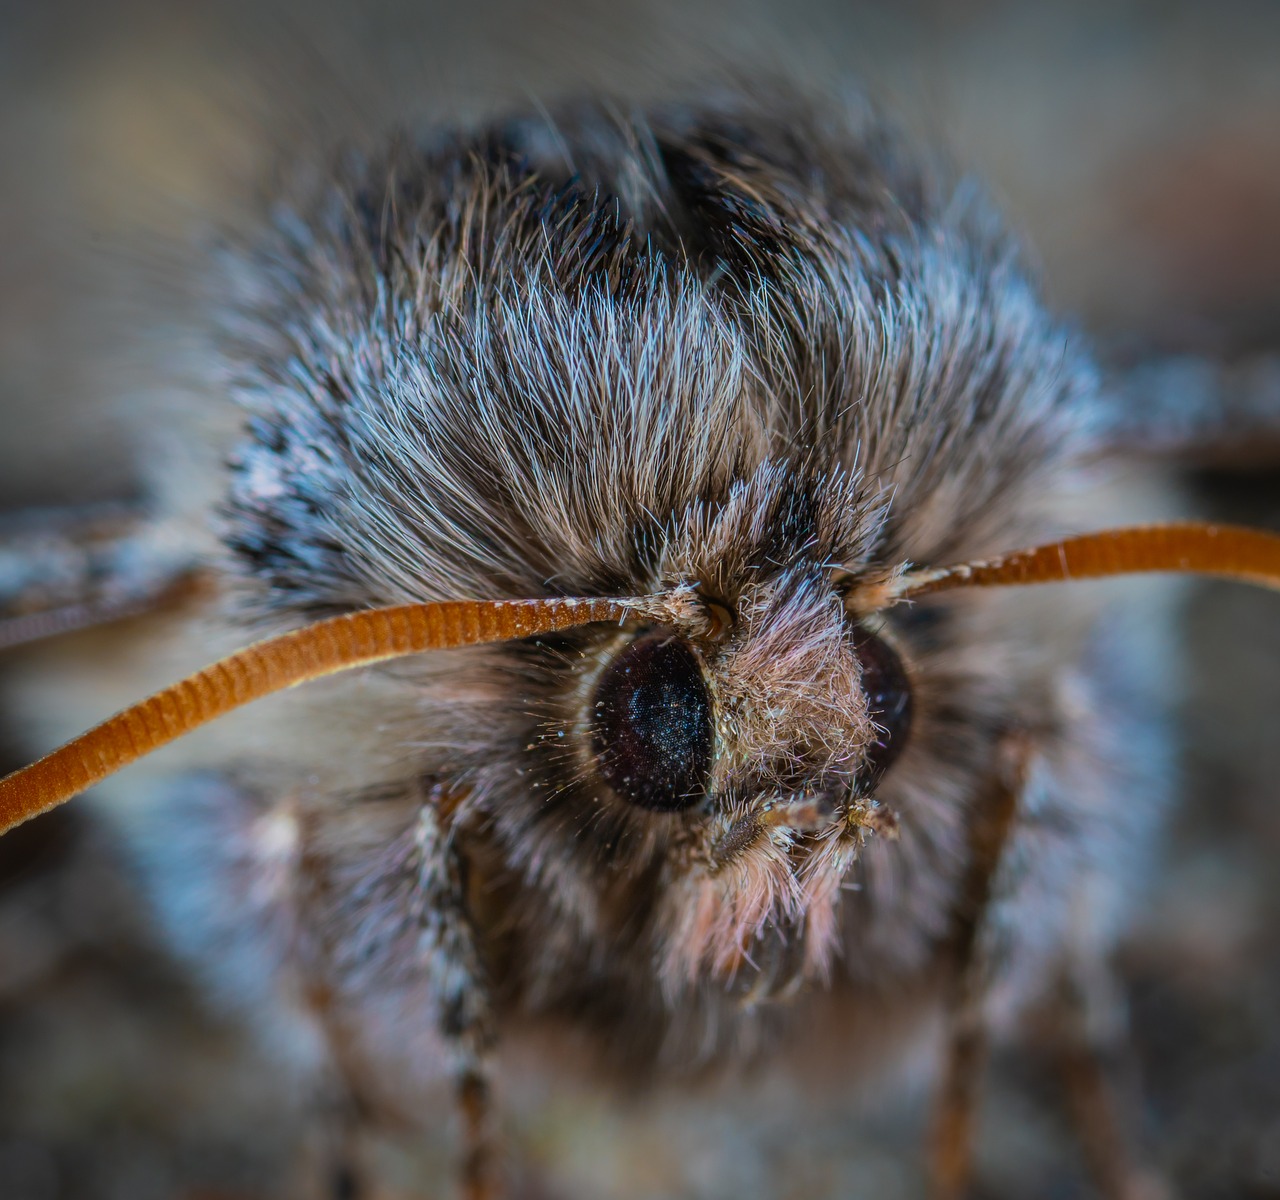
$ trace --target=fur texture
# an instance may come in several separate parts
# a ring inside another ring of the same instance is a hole
[[[1095,384],[1088,358],[1040,305],[1012,241],[969,185],[912,156],[869,110],[821,110],[784,95],[759,104],[736,96],[635,115],[592,104],[461,132],[400,139],[385,153],[344,157],[333,177],[276,206],[263,239],[225,255],[218,353],[249,423],[234,457],[222,526],[231,620],[281,625],[370,605],[460,597],[643,594],[684,585],[733,613],[731,632],[718,643],[671,622],[696,648],[715,716],[715,759],[707,800],[681,813],[645,812],[612,793],[595,772],[589,733],[594,682],[637,630],[595,630],[397,666],[367,719],[391,749],[359,789],[337,784],[341,746],[308,741],[296,779],[265,779],[247,755],[226,769],[247,816],[233,835],[174,783],[163,801],[181,814],[157,878],[165,895],[217,874],[216,862],[180,878],[210,837],[232,852],[218,925],[167,899],[179,939],[327,1028],[349,1073],[372,1095],[409,1095],[485,1055],[493,1033],[543,1022],[587,1037],[594,1058],[642,1073],[684,1071],[751,1055],[826,989],[847,1006],[849,1032],[889,1001],[903,1030],[923,1028],[936,1002],[968,860],[970,820],[993,784],[1003,737],[1028,734],[1038,749],[994,924],[1005,1017],[1035,998],[1065,961],[1107,947],[1121,912],[1119,863],[1147,829],[1162,787],[1157,755],[1132,769],[1149,703],[1129,693],[1130,727],[1109,717],[1131,650],[1099,653],[1092,598],[1015,594],[942,598],[877,619],[875,629],[905,660],[916,708],[910,742],[871,800],[858,783],[874,733],[844,594],[850,581],[914,564],[941,564],[1043,539],[1086,519],[1090,500],[1114,486],[1091,438]],[[263,896],[292,916],[263,920]]]

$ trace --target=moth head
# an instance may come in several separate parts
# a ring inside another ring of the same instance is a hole
[[[654,962],[666,997],[743,976],[764,935],[788,960],[759,974],[777,982],[823,972],[832,960],[838,887],[869,828],[888,822],[876,792],[908,740],[915,692],[909,648],[870,612],[847,605],[848,582],[916,557],[942,562],[1038,523],[1034,500],[1056,486],[1086,373],[1030,292],[1006,235],[945,181],[899,153],[870,113],[832,123],[794,104],[775,111],[734,104],[630,116],[596,108],[500,122],[468,135],[406,145],[330,184],[242,267],[251,300],[233,311],[230,350],[253,421],[233,461],[227,542],[256,602],[276,619],[463,596],[649,596],[622,625],[410,668],[406,747],[420,737],[419,770],[467,792],[457,818],[481,899],[500,895],[515,914],[485,913],[486,927],[520,926],[511,943],[544,944],[550,931],[573,942],[572,960]],[[566,956],[542,955],[549,974]]]
[[[643,887],[648,856],[660,855],[659,886],[629,900],[649,907],[663,988],[673,996],[709,977],[731,982],[770,927],[775,949],[788,939],[800,956],[777,966],[778,980],[828,969],[834,946],[839,885],[869,828],[886,828],[889,818],[875,791],[909,739],[913,692],[907,669],[890,640],[853,619],[828,573],[812,566],[744,586],[727,599],[700,598],[707,615],[619,631],[600,647],[577,692],[577,783],[588,809],[630,808],[652,836],[630,839],[631,871]],[[666,826],[653,844],[653,826]],[[607,848],[589,839],[596,854]]]
[[[893,826],[881,800],[923,732],[923,674],[893,627],[895,606],[946,587],[1046,581],[1138,569],[1210,570],[1267,583],[1280,575],[1275,539],[1188,526],[1066,541],[990,563],[916,572],[907,560],[948,563],[988,546],[1045,536],[1038,501],[1055,487],[1089,379],[1035,299],[999,226],[907,156],[865,113],[842,128],[803,113],[682,111],[634,122],[588,113],[552,137],[544,120],[503,123],[468,139],[406,145],[297,205],[262,246],[237,257],[220,349],[251,417],[233,466],[227,544],[261,614],[288,625],[331,618],[250,649],[137,706],[0,785],[0,826],[7,827],[64,800],[138,756],[238,704],[335,670],[483,642],[503,648],[413,664],[420,772],[467,794],[450,816],[474,853],[473,896],[502,908],[492,925],[576,942],[576,960],[606,974],[620,957],[649,964],[667,999],[752,974],[772,987],[822,974],[833,961],[838,892],[866,837]],[[564,956],[509,964],[552,995]]]
[[[887,640],[852,622],[820,585],[798,588],[792,580],[789,594],[743,597],[735,609],[709,599],[711,636],[677,624],[624,631],[602,655],[584,693],[582,752],[589,772],[616,797],[650,812],[686,812],[705,804],[714,796],[760,796],[778,824],[785,809],[805,828],[844,802],[868,798],[904,744],[911,724],[911,688],[901,657]]]

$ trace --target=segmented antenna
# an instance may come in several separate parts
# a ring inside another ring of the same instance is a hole
[[[593,598],[445,602],[366,611],[330,619],[249,647],[132,706],[35,763],[0,780],[0,834],[68,800],[137,759],[236,708],[271,694],[343,670],[434,650],[521,639],[591,623],[620,621],[663,600],[661,596],[635,600]],[[1188,522],[1117,529],[1082,535],[993,558],[939,569],[916,570],[857,589],[853,599],[868,610],[950,589],[1061,582],[1147,572],[1188,572],[1234,579],[1280,590],[1280,535],[1238,527]]]
[[[145,755],[232,710],[273,693],[347,669],[434,650],[527,638],[589,623],[621,620],[631,611],[624,602],[604,599],[536,599],[532,600],[444,602],[365,611],[330,619],[253,645],[128,708],[31,765],[0,780],[0,834],[60,804]]]
[[[1280,590],[1280,535],[1244,527],[1194,522],[1181,522],[1114,529],[1081,535],[988,559],[939,569],[910,571],[889,585],[888,603],[959,588],[1054,583],[1140,573],[1169,572],[1209,575]]]

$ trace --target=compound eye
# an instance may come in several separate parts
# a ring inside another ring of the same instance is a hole
[[[862,668],[862,686],[867,696],[869,716],[875,727],[875,739],[868,749],[860,780],[866,791],[872,791],[906,745],[912,722],[912,696],[910,682],[900,657],[890,645],[875,635],[859,627],[853,633],[853,646]]]
[[[657,632],[643,635],[618,654],[600,676],[592,701],[592,745],[599,775],[619,797],[639,807],[660,812],[677,812],[699,803],[705,795],[712,759],[711,704],[698,658],[687,644],[670,634]]]

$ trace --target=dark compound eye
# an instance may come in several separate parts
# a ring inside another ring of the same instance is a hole
[[[876,727],[876,740],[868,751],[866,763],[861,774],[861,782],[867,791],[872,790],[896,759],[907,741],[912,721],[912,699],[910,683],[900,657],[884,640],[861,628],[856,628],[853,635],[854,650],[862,665],[862,685],[868,697],[869,714]]]
[[[617,795],[638,807],[665,812],[679,811],[701,802],[705,794],[712,758],[712,726],[710,701],[697,657],[685,643],[667,634],[655,633],[640,637],[617,656],[601,675],[593,697],[592,742],[598,773]]]

